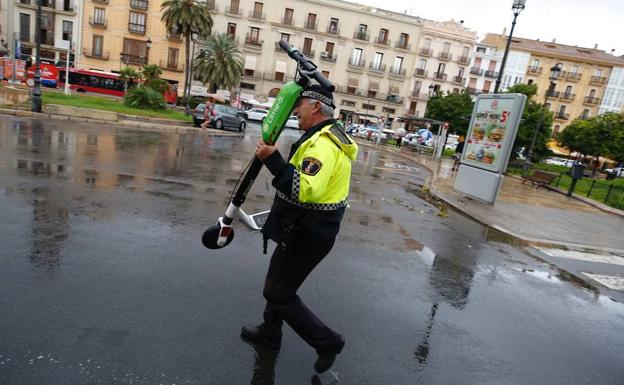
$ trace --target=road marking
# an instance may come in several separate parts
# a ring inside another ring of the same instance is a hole
[[[583,252],[566,250],[556,249],[550,249],[538,247],[536,248],[552,257],[578,260],[582,261],[608,264],[619,265],[624,266],[624,258],[619,256],[611,255],[604,255],[588,253]]]
[[[581,273],[589,278],[594,280],[611,289],[616,290],[624,290],[624,277],[617,275],[606,275],[583,272]]]

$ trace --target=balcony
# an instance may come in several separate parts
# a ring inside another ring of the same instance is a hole
[[[225,13],[229,16],[237,17],[241,17],[242,15],[242,10],[238,7],[229,6],[231,7],[227,8],[226,7]]]
[[[135,10],[146,11],[147,11],[148,7],[148,3],[149,4],[147,0],[131,0],[130,3],[130,8]]]
[[[484,74],[484,70],[478,67],[471,67],[470,70],[470,74],[481,76]]]
[[[314,59],[315,53],[315,51],[310,49],[306,50],[307,49],[303,49],[301,52],[307,57],[311,59]]]
[[[569,72],[568,74],[567,72],[566,80],[573,82],[577,82],[582,78],[582,74],[581,73]]]
[[[598,76],[592,76],[590,80],[590,84],[595,85],[601,85],[605,84],[606,80],[606,77]]]
[[[364,94],[362,90],[354,86],[341,86],[339,92],[343,94],[362,97]]]
[[[183,35],[179,33],[171,31],[167,31],[166,36],[166,37],[168,40],[177,41],[182,41],[183,37]]]
[[[360,32],[356,31],[357,32],[354,32],[353,38],[356,40],[366,41],[368,42],[370,38],[370,35],[364,32]]]
[[[588,96],[584,98],[584,104],[591,105],[596,105],[600,103],[600,98],[597,98],[592,96]]]
[[[446,81],[447,79],[447,74],[443,73],[435,72],[434,75],[433,79],[435,80],[442,81]]]
[[[41,4],[43,8],[44,7],[55,9],[56,7],[55,1],[53,0],[41,0]],[[35,6],[37,5],[37,1],[33,1],[33,2]]]
[[[146,25],[144,24],[128,23],[128,31],[135,34],[139,34],[144,35],[146,30]]]
[[[399,41],[395,43],[395,48],[400,49],[407,50],[411,50],[411,44],[409,44],[405,41]]]
[[[419,55],[424,56],[430,57],[433,54],[432,49],[428,48],[420,48],[419,53]]]
[[[292,17],[288,17],[284,16],[281,20],[281,24],[286,25],[293,26],[293,19]]]
[[[253,10],[249,12],[249,19],[252,19],[260,21],[264,21],[266,18],[266,13],[261,12]]]
[[[126,53],[121,53],[120,55],[122,63],[129,64],[140,65],[144,65],[148,63],[147,57]]]
[[[537,75],[541,74],[542,72],[542,67],[532,66],[533,67],[529,67],[527,71],[528,74]]]
[[[95,3],[100,4],[109,4],[109,0],[91,0]]]
[[[330,52],[322,51],[321,54],[320,59],[325,61],[332,62],[336,62],[337,55],[332,52]]]
[[[263,41],[258,39],[257,37],[252,37],[248,32],[246,35],[245,42],[245,46],[249,48],[261,50],[262,49]]]
[[[94,18],[93,16],[89,16],[89,23],[92,27],[97,28],[106,29],[107,27],[107,20],[104,18]]]
[[[475,88],[468,87],[467,90],[470,95],[478,95],[479,93],[479,91]]]
[[[424,69],[420,69],[416,68],[414,72],[414,76],[417,77],[426,78],[428,74],[428,71]]]
[[[262,72],[257,71],[253,70],[245,70],[241,77],[248,80],[255,79],[261,80],[263,77],[263,76]]]
[[[465,81],[465,78],[460,76],[457,76],[453,77],[453,83],[461,85],[463,85]]]
[[[375,44],[383,46],[389,46],[391,45],[391,41],[386,37],[379,37],[375,38]]]
[[[312,30],[316,31],[318,27],[318,22],[314,21],[309,21],[309,20],[304,23],[304,29]]]
[[[438,57],[440,60],[444,60],[448,61],[452,59],[452,54],[449,52],[440,52],[438,56]]]
[[[369,70],[373,72],[377,72],[384,73],[386,70],[386,65],[384,64],[380,64],[372,62],[369,66]]]
[[[285,83],[294,79],[293,77],[285,74],[278,75],[278,73],[274,72],[273,73],[267,72],[263,74],[262,79],[270,81]]]
[[[569,114],[565,113],[562,113],[560,112],[555,114],[554,119],[563,120],[569,120]]]
[[[565,92],[561,94],[560,99],[560,100],[565,101],[572,101],[575,99],[576,95],[573,93],[565,93]]]
[[[171,63],[167,61],[162,61],[162,59],[159,63],[159,67],[165,70],[177,72],[184,72],[184,64],[178,63]]]
[[[398,76],[405,76],[406,74],[406,68],[403,68],[391,67],[390,72],[391,75]]]
[[[400,96],[394,93],[389,93],[388,95],[378,94],[378,96],[381,100],[385,100],[386,102],[398,104],[402,104],[404,101],[403,97]]]
[[[349,66],[355,68],[361,68],[365,67],[366,60],[362,59],[356,60],[352,58],[349,61]]]
[[[456,60],[461,64],[468,64],[469,62],[469,57],[467,56],[461,56]]]
[[[103,60],[108,60],[109,58],[109,52],[104,53],[102,52],[96,52],[93,50],[85,47],[82,51],[83,55],[89,58],[91,58]]]
[[[339,35],[340,33],[340,28],[336,25],[329,24],[326,32],[329,34],[335,35]]]
[[[488,70],[484,72],[485,77],[492,78],[497,78],[499,74],[499,72],[491,70]]]
[[[559,98],[561,93],[558,91],[551,90],[547,90],[547,95],[548,97]]]

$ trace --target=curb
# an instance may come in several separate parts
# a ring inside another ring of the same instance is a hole
[[[191,126],[173,125],[158,123],[150,123],[139,120],[131,120],[111,121],[87,118],[81,118],[65,115],[59,115],[47,113],[40,113],[15,109],[0,108],[0,115],[6,115],[25,118],[45,119],[62,120],[76,122],[128,128],[161,131],[163,132],[168,131],[177,133],[181,132],[202,133],[209,136],[238,137],[239,133],[230,132],[213,129],[202,129]]]

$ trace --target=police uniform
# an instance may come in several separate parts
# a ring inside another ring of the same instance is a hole
[[[293,143],[287,163],[277,150],[263,161],[274,177],[272,184],[277,191],[270,213],[262,230],[265,240],[270,239],[277,243],[267,273],[263,294],[267,301],[261,330],[273,336],[278,344],[281,339],[281,328],[283,320],[303,339],[320,354],[345,344],[342,336],[327,327],[299,298],[297,291],[311,271],[331,251],[345,210],[351,175],[351,163],[357,156],[357,145],[345,134],[341,124],[331,118],[307,130],[297,142]]]

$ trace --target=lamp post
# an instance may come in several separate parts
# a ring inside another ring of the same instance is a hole
[[[152,45],[152,42],[150,37],[149,36],[146,42],[146,52],[145,63],[146,65],[149,64],[149,52]]]
[[[199,34],[196,30],[192,30],[191,33],[192,50],[191,53],[190,68],[187,69],[188,73],[188,80],[187,93],[185,96],[185,114],[190,115],[191,113],[190,104],[192,77],[193,62],[195,54],[195,44]]]
[[[494,93],[498,93],[502,78],[510,46],[512,39],[513,33],[515,26],[517,17],[525,7],[526,0],[513,0],[512,9],[514,16],[509,36],[508,37],[502,61],[498,76],[495,85]]]
[[[434,90],[435,88],[433,84],[430,84],[428,87],[428,95],[427,104],[426,104],[424,113],[423,117],[426,118],[429,105],[429,101],[433,95],[434,94]]]
[[[42,112],[41,87],[41,72],[40,68],[41,60],[41,29],[42,7],[42,0],[37,0],[36,22],[35,26],[36,30],[35,32],[36,44],[36,60],[34,78],[34,85],[32,93],[31,112]]]
[[[542,127],[545,116],[546,104],[549,96],[553,94],[556,85],[555,80],[557,80],[561,72],[561,66],[557,64],[550,68],[549,87],[546,91],[544,97],[544,105],[541,112],[540,118],[537,125],[535,130],[533,136],[525,161],[523,165],[523,174],[526,175],[531,167],[531,162],[533,154],[534,148],[538,133]]]

